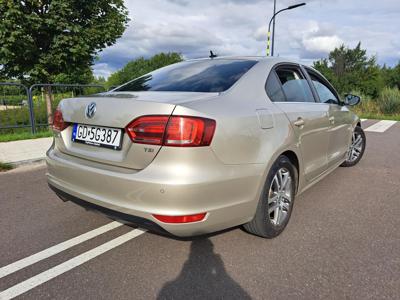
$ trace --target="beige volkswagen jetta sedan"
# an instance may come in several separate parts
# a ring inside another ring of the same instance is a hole
[[[362,157],[366,144],[359,118],[345,106],[359,103],[360,97],[347,95],[343,101],[328,81],[314,69],[280,58],[250,57],[230,57],[186,61],[165,67],[131,81],[109,92],[88,97],[66,99],[61,102],[54,116],[55,141],[47,153],[48,183],[60,198],[104,213],[112,218],[126,221],[139,226],[180,236],[200,235],[240,225],[255,235],[271,238],[281,233],[289,221],[295,197],[338,167],[355,165]]]

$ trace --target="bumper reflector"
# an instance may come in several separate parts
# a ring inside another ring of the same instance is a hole
[[[205,217],[207,213],[202,213],[198,214],[181,216],[171,216],[157,215],[153,215],[157,220],[162,222],[165,223],[189,223],[196,222],[204,220]]]

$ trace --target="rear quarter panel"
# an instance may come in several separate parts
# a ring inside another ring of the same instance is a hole
[[[292,151],[297,155],[301,168],[301,161],[297,147],[296,138],[286,115],[269,100],[264,88],[267,76],[272,66],[267,63],[260,61],[238,82],[229,90],[211,100],[198,101],[176,106],[173,115],[190,115],[207,117],[216,120],[216,131],[210,147],[222,164],[235,165],[253,164],[262,165],[263,173],[259,177],[257,196],[251,208],[255,211],[264,182],[270,167],[280,154],[288,150]]]
[[[229,90],[223,93],[219,97],[209,100],[192,102],[176,106],[173,115],[196,115],[215,119],[217,124],[211,147],[219,159],[225,164],[267,164],[276,151],[290,147],[294,137],[291,127],[284,113],[277,108],[268,98],[264,88],[265,82],[270,69],[269,65],[261,60],[236,84]]]

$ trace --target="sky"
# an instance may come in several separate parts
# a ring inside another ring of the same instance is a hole
[[[273,11],[273,0],[125,0],[125,4],[129,11],[130,23],[122,37],[118,39],[114,45],[103,50],[93,68],[95,75],[107,77],[130,61],[142,56],[147,58],[160,52],[180,52],[185,59],[207,57],[211,49],[220,56],[239,55],[266,55],[266,45],[267,27]],[[276,18],[275,55],[299,60],[306,64],[311,64],[315,60],[327,57],[329,52],[342,44],[354,48],[360,40],[362,48],[367,49],[369,55],[376,55],[379,64],[392,66],[400,62],[400,0],[277,0],[277,10],[301,2],[307,2],[306,6],[282,12]]]

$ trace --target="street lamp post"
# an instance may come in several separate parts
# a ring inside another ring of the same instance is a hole
[[[275,16],[284,11],[289,10],[302,6],[306,5],[306,3],[301,3],[289,6],[276,12],[275,13],[276,5],[276,0],[274,0],[274,13],[272,17],[269,22],[268,30],[267,45],[267,56],[270,56],[270,48],[271,48],[271,56],[275,55],[274,54],[274,47],[275,29]],[[271,36],[271,30],[270,30],[272,21],[273,23],[272,42],[272,48],[270,44]]]
[[[272,57],[273,55],[274,50],[273,44],[274,46],[275,30],[275,17],[273,17],[273,23],[272,30],[273,34],[272,37]],[[273,16],[277,15],[276,14],[276,0],[274,0],[274,3]],[[270,26],[271,22],[270,21],[268,30],[269,34],[268,33],[269,37],[271,35],[270,32]],[[268,43],[269,45],[269,42]]]

